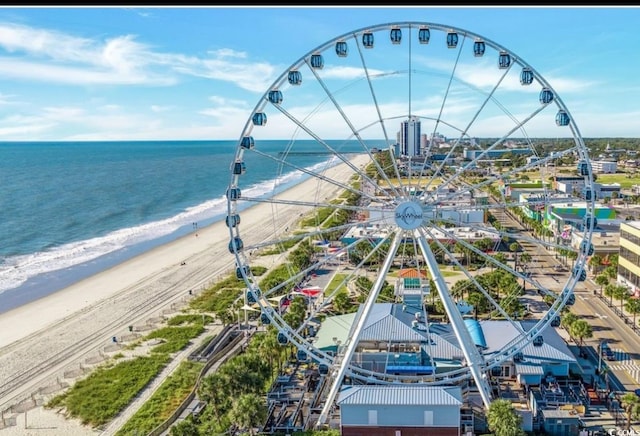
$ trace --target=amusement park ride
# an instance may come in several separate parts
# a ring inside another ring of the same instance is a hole
[[[460,210],[482,211],[483,217],[496,211],[526,206],[524,200],[490,190],[524,173],[543,172],[555,158],[569,154],[579,161],[578,169],[588,190],[594,185],[587,150],[570,113],[554,89],[533,67],[502,45],[467,30],[434,23],[400,22],[372,26],[348,32],[311,50],[284,70],[258,101],[240,135],[227,190],[228,207],[229,249],[236,259],[238,276],[246,282],[247,301],[261,311],[260,321],[277,329],[280,344],[295,346],[310,361],[322,368],[328,381],[323,407],[314,425],[324,426],[345,382],[359,384],[443,386],[468,383],[487,407],[493,400],[489,379],[492,369],[522,356],[523,348],[536,343],[572,296],[576,283],[584,279],[593,226],[593,196],[587,199],[581,250],[561,292],[553,293],[505,260],[481,250],[449,230],[460,223]],[[397,280],[397,264],[407,259],[422,267],[444,310],[444,318],[455,338],[455,345],[462,353],[456,366],[439,365],[432,348],[435,332],[429,330],[431,313],[422,304],[423,329],[415,329],[425,338],[414,356],[417,362],[436,362],[432,374],[391,374],[383,367],[363,364],[377,360],[361,346],[363,332],[385,286]],[[278,302],[316,270],[334,270],[335,255],[309,256],[306,262],[283,261],[285,278],[264,289],[250,271],[260,252],[279,253],[321,240],[331,240],[348,253],[361,252],[364,243],[367,253],[349,257],[349,266],[340,270],[342,281],[310,306],[302,325],[290,325]],[[471,284],[464,294],[477,293],[489,306],[493,316],[508,322],[515,334],[498,349],[486,354],[474,339],[440,268],[446,260]],[[506,303],[519,295],[515,286],[510,294],[499,295],[457,255],[458,249],[473,255],[477,263],[501,271],[534,289],[557,298],[529,329],[524,329]],[[305,327],[334,313],[332,303],[341,290],[364,277],[370,279],[372,263],[377,270],[346,339],[334,353],[320,347]],[[397,127],[410,118],[420,120],[421,131],[415,136],[424,166],[407,172],[401,168],[408,157],[399,153]],[[477,163],[491,158],[509,142],[528,149],[531,159],[493,174],[477,175]],[[247,207],[261,202],[271,205],[271,215],[263,225],[273,231],[265,241],[243,233],[240,215]],[[549,156],[541,155],[526,133],[529,128],[546,137],[573,137],[572,147]],[[487,222],[464,222],[468,228],[493,231],[496,239],[531,243],[551,250],[556,243],[487,226]],[[273,178],[279,181],[268,194],[252,195],[256,180],[247,177],[254,167],[273,167]],[[287,181],[313,180],[313,190],[303,198],[294,197]],[[384,231],[376,238],[341,238],[353,226]],[[337,165],[349,166],[353,176],[345,181],[330,171]],[[301,217],[294,230],[285,233],[283,224],[293,213]],[[554,201],[551,195],[539,195],[536,210],[544,210]],[[470,147],[480,151],[471,160],[462,160],[463,151]],[[478,194],[489,192],[499,201],[480,203]],[[428,139],[438,136],[448,138],[445,145]],[[446,235],[454,244],[441,242],[436,233]],[[327,198],[326,192],[338,192],[337,198]],[[290,139],[275,141],[286,134]]]

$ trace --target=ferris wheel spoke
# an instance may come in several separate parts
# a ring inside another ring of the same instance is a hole
[[[520,326],[515,324],[511,318],[502,307],[492,296],[478,281],[458,260],[453,254],[451,254],[453,263],[461,271],[475,288],[480,291],[493,307],[495,307],[505,319],[509,320],[513,326],[517,331],[522,330]],[[444,229],[433,226],[437,229],[450,237],[467,250],[472,252],[489,262],[521,278],[525,278],[523,276],[499,261],[487,255],[483,252],[467,242],[463,239],[457,239],[454,234],[450,234]],[[437,244],[441,244],[436,238]],[[432,234],[430,238],[435,238]],[[442,245],[442,249],[446,249]],[[428,233],[428,230],[424,230]]]
[[[301,129],[323,146],[328,152],[335,156],[354,171],[354,173],[371,183],[373,182],[366,173],[356,166],[344,155],[332,147],[323,139],[292,115],[280,105],[274,105],[280,112],[288,118]],[[371,154],[367,147],[362,146],[371,158]]]
[[[353,124],[333,94],[328,88],[323,80],[318,73],[316,68],[311,65],[311,62],[308,57],[305,61],[315,78],[318,84],[321,86],[327,97],[331,101],[345,123],[349,128],[352,134],[369,156],[372,162],[377,167],[378,173],[387,183],[390,189],[396,189],[388,178],[385,171],[380,167],[362,138],[358,129]],[[364,62],[364,58],[362,58],[363,66],[366,75],[366,79],[372,92],[373,101],[377,111],[380,113],[379,107],[375,98],[375,93],[373,93],[372,83]],[[396,175],[399,181],[400,179],[399,174],[396,167]]]
[[[364,55],[362,47],[356,35],[354,33],[353,37],[355,41],[361,64],[365,74],[365,78],[367,83],[369,92],[377,115],[376,125],[378,122],[382,130],[386,145],[390,143],[389,136],[384,121],[375,91],[373,85],[371,76]],[[393,184],[389,179],[385,170],[377,166],[378,174],[381,175],[390,189],[395,189]],[[394,172],[397,180],[401,182],[402,179],[395,160],[392,154]],[[377,159],[372,159],[373,162],[377,163]],[[396,195],[399,193],[395,190]]]
[[[338,181],[319,172],[311,169],[302,167],[284,159],[254,149],[253,152],[260,156],[278,163],[282,166],[304,173],[318,180],[318,182],[326,182],[350,192],[371,199],[376,198],[371,196],[362,190],[356,189],[352,186]],[[363,172],[358,169],[354,173],[360,176],[364,174]]]
[[[514,127],[505,135],[493,143],[493,144],[476,155],[464,166],[457,170],[455,174],[444,182],[439,186],[448,186],[461,174],[470,170],[476,167],[480,159],[487,156],[487,153],[493,150],[512,134],[519,129],[530,120],[538,113],[542,111],[546,106],[542,106],[530,116]],[[438,188],[435,192],[439,192]]]
[[[520,173],[537,169],[541,169],[543,165],[555,160],[566,155],[570,155],[576,151],[575,146],[568,149],[521,166],[516,167],[503,173],[493,175],[480,182],[474,183],[469,183],[464,180],[464,169],[457,170],[454,175],[444,182],[435,190],[430,192],[431,198],[440,193],[446,188],[453,186],[458,188],[455,193],[447,194],[439,200],[443,201],[447,201],[455,197],[456,195],[469,193],[492,185],[497,182],[502,182],[510,177]]]
[[[263,203],[275,205],[300,206],[306,207],[310,209],[317,208],[327,208],[337,210],[352,212],[362,212],[362,207],[337,202],[331,203],[312,202],[308,201],[287,199],[285,198],[281,198],[249,197],[242,196],[241,200],[253,203]],[[369,209],[370,211],[381,212],[387,210],[382,206],[378,207],[373,207]]]
[[[502,74],[497,82],[481,104],[464,129],[460,132],[460,136],[455,140],[453,145],[441,163],[435,171],[435,174],[441,174],[445,164],[457,149],[459,145],[483,110],[490,101],[496,102],[496,99],[493,97],[495,92],[499,87],[510,70],[513,63],[510,63],[509,67],[505,69],[503,74]],[[514,121],[517,122],[509,112],[503,106],[503,111],[511,116]],[[427,185],[425,189],[426,191],[431,185]]]

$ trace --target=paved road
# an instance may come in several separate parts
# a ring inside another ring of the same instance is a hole
[[[593,337],[584,342],[594,367],[607,366],[614,376],[610,380],[612,390],[622,391],[626,390],[631,391],[640,388],[640,351],[633,350],[640,350],[640,336],[633,331],[602,299],[594,295],[594,290],[599,292],[600,286],[596,285],[590,278],[583,282],[579,282],[574,289],[576,297],[576,302],[571,308],[571,312],[589,321],[593,331]],[[532,273],[532,278],[547,288],[557,292],[561,290],[567,279],[569,271],[559,272],[553,270],[553,265],[560,265],[560,261],[556,259],[554,254],[546,250],[539,244],[527,243],[524,239],[532,237],[530,233],[526,232],[520,223],[516,221],[506,213],[494,213],[502,225],[515,229],[513,235],[516,240],[522,241],[521,246],[532,255],[532,261],[529,269]],[[597,354],[598,344],[603,340],[608,341],[615,355],[615,361],[600,360]]]

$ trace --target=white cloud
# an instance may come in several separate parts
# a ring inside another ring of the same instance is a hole
[[[29,80],[70,85],[110,85],[117,84],[124,85],[141,84],[148,85],[152,84],[164,86],[176,83],[176,78],[147,75],[142,72],[131,72],[127,74],[122,74],[114,70],[95,70],[80,66],[69,67],[49,64],[0,58],[0,77],[9,78],[15,80]]]
[[[4,127],[0,127],[0,138],[7,138],[4,140],[29,139],[33,139],[35,134],[46,131],[50,129],[56,125],[52,123],[48,123],[38,124],[30,123],[27,125],[23,125]]]
[[[104,41],[75,37],[60,32],[38,29],[14,24],[0,23],[0,46],[10,54],[0,60],[0,77],[25,80],[32,80],[73,85],[128,85],[139,84],[161,86],[175,85],[178,81],[177,73],[224,81],[253,92],[264,91],[274,79],[275,69],[271,64],[248,61],[246,53],[228,49],[213,50],[204,58],[190,57],[179,54],[154,52],[147,45],[136,42],[135,37],[131,35],[118,36]]]
[[[84,108],[74,107],[61,107],[47,107],[43,108],[43,116],[49,119],[65,121],[69,121],[77,119],[85,114]]]
[[[12,99],[16,96],[12,95],[4,94],[0,93],[0,106],[4,105],[8,105],[15,104],[17,103]]]
[[[246,52],[242,52],[238,51],[228,48],[223,48],[221,49],[215,50],[208,52],[215,58],[233,58],[246,59],[247,55]]]
[[[165,112],[170,110],[173,108],[170,106],[152,105],[151,108],[152,112],[160,113],[161,112]]]

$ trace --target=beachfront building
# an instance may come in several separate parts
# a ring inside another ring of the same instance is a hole
[[[585,185],[583,176],[555,176],[552,184],[552,188],[559,192],[576,196],[581,193]]]
[[[535,181],[533,182],[520,182],[508,183],[504,185],[503,189],[503,193],[506,198],[510,199],[519,200],[522,194],[528,194],[532,195],[536,194],[541,195],[551,195],[549,187],[547,183],[543,183],[539,181]]]
[[[417,156],[421,155],[421,121],[416,117],[411,117],[411,118],[402,122],[400,131],[398,135],[400,150],[400,154],[406,156]]]
[[[617,171],[617,161],[596,160],[592,160],[591,163],[593,173],[602,174],[615,174]]]
[[[618,283],[628,287],[631,293],[635,295],[639,292],[640,288],[640,221],[627,221],[620,224],[620,235],[619,242],[620,248],[618,262],[618,275],[617,279]]]
[[[621,185],[618,183],[606,184],[594,183],[593,187],[595,195],[594,199],[601,199],[604,201],[610,201],[611,199],[620,197],[621,189]]]
[[[585,187],[584,178],[580,178],[579,180],[570,179],[556,182],[556,189],[560,192],[577,197],[585,198]],[[620,196],[621,189],[621,185],[618,183],[609,184],[593,183],[592,188],[594,199],[601,199],[607,201],[612,198],[616,198]]]
[[[463,151],[463,158],[468,161],[478,159],[482,159],[487,160],[496,159],[500,158],[506,154],[511,154],[520,155],[531,154],[532,150],[529,148],[515,148],[495,149],[489,150],[477,149],[473,149],[465,148]]]
[[[543,221],[553,233],[559,242],[569,246],[572,238],[572,233],[574,229],[579,230],[583,229],[584,219],[587,209],[587,203],[583,201],[569,201],[571,202],[551,204],[544,212],[544,216]],[[593,210],[597,225],[613,225],[617,223],[615,209],[608,206],[596,203]]]
[[[442,385],[437,387],[417,386],[412,383],[394,385],[366,386],[356,382],[343,385],[338,397],[343,434],[355,434],[356,430],[375,433],[382,426],[388,435],[390,426],[412,434],[424,434],[426,426],[433,430],[446,426],[450,432],[436,434],[459,434],[452,431],[484,431],[473,427],[483,425],[467,412],[482,402],[472,382],[467,381],[458,384]],[[450,324],[429,321],[422,307],[407,300],[398,303],[375,303],[360,334],[352,360],[352,364],[368,370],[394,375],[444,373],[464,367],[465,363],[461,348]],[[570,380],[570,373],[575,373],[580,367],[570,349],[554,328],[547,328],[540,333],[541,340],[530,344],[512,358],[490,372],[500,397],[511,400],[522,417],[525,431],[543,428],[542,411],[573,407],[584,411],[580,384]],[[465,318],[465,325],[478,349],[487,357],[500,352],[508,342],[520,334],[519,328],[527,331],[534,325],[535,321],[518,321],[516,327],[510,321],[488,320],[479,321]],[[330,322],[331,316],[317,330],[315,343],[319,348],[335,353],[353,337],[352,330],[358,313],[337,316],[338,321]],[[424,399],[420,402],[406,402],[416,396]],[[408,413],[388,413],[401,408]],[[435,418],[439,413],[448,418],[441,420]],[[362,396],[369,394],[368,403]],[[458,400],[453,402],[450,395]]]
[[[606,224],[600,224],[599,222],[597,227],[593,229],[591,243],[594,249],[592,256],[599,256],[602,260],[602,265],[589,265],[589,269],[593,274],[597,274],[606,267],[609,257],[619,253],[620,247],[620,223]],[[583,229],[571,228],[570,232],[571,240],[570,245],[574,250],[579,251],[581,242],[585,239]]]
[[[357,386],[346,386],[340,393],[337,403],[340,407],[341,436],[359,436],[365,434],[370,436],[431,434],[441,436],[459,436],[461,432],[461,415],[462,397],[461,388],[454,386],[390,386],[361,385]]]

